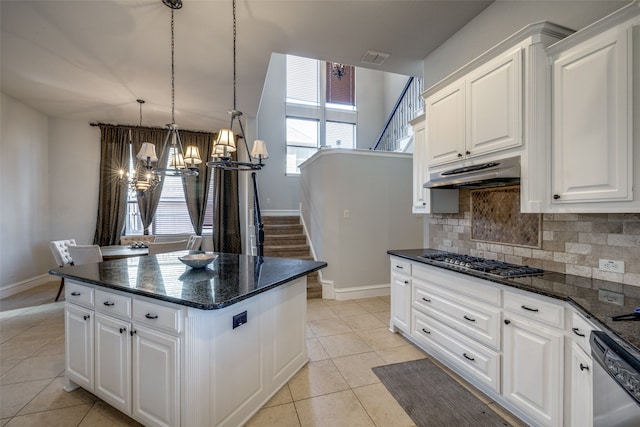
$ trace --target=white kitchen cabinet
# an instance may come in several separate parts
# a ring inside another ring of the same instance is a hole
[[[391,257],[391,279],[390,288],[391,296],[390,319],[390,330],[395,332],[398,329],[406,333],[410,333],[412,287],[411,284],[411,262],[395,257]]]
[[[133,325],[132,378],[131,386],[132,390],[132,417],[144,424],[152,426],[179,426],[180,404],[180,391],[179,362],[180,342],[179,338],[139,325]]]
[[[429,150],[426,145],[425,116],[421,115],[410,122],[413,129],[413,187],[412,212],[416,214],[441,213],[457,213],[459,209],[458,202],[458,190],[450,189],[431,190],[424,188],[424,184],[428,179],[429,175],[427,161]]]
[[[93,392],[94,388],[94,311],[74,304],[65,303],[65,351],[66,355],[65,372],[67,379],[74,382],[76,386],[67,383],[65,390],[70,391],[79,386]],[[70,294],[70,288],[67,283],[66,290],[66,294]]]
[[[576,427],[588,427],[593,425],[593,410],[592,406],[593,394],[593,379],[592,375],[593,361],[590,355],[582,349],[576,341],[571,341],[570,366],[571,371],[570,388],[570,425]]]
[[[95,394],[117,409],[127,414],[131,414],[131,323],[98,313],[95,318]]]
[[[563,331],[553,329],[514,314],[505,313],[503,333],[503,384],[502,391],[504,398],[529,416],[537,424],[543,426],[556,426],[562,424],[563,380]]]
[[[429,165],[433,166],[452,162],[520,145],[522,141],[521,134],[522,102],[522,49],[518,47],[489,61],[471,72],[466,76],[425,99],[427,122],[427,138],[429,150]]]
[[[552,112],[551,183],[549,190],[549,212],[627,212],[640,210],[640,198],[637,193],[639,183],[640,161],[639,148],[640,131],[636,120],[640,106],[638,83],[639,65],[633,60],[640,47],[638,31],[640,24],[640,9],[637,4],[626,7],[549,48],[552,61],[553,78],[552,93]]]

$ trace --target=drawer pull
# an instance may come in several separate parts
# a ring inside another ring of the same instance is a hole
[[[572,328],[572,332],[573,331],[575,335],[582,337],[585,337],[585,334],[579,332],[579,328]]]
[[[403,266],[397,265],[396,264],[396,268],[399,269],[403,269]]]
[[[109,301],[105,301],[103,304],[106,306],[114,306],[115,304],[115,302]]]
[[[148,313],[144,316],[148,319],[157,319],[158,317],[158,315],[153,315],[149,313]]]
[[[422,300],[429,303],[431,302],[431,300],[424,297],[422,297]]]
[[[527,307],[526,305],[522,305],[521,308],[528,311],[534,312],[538,312],[540,310],[533,308]]]
[[[463,353],[463,356],[467,359],[471,361],[475,361],[475,359],[469,356],[465,353]]]
[[[589,371],[589,366],[585,365],[584,366],[581,362],[580,364],[580,370],[582,371],[587,370],[585,371]]]
[[[131,330],[130,332],[130,336],[132,336],[138,332],[135,330]]]
[[[72,294],[70,295],[75,296],[79,296],[82,294],[79,292],[75,291],[70,293]]]
[[[408,284],[410,282],[406,280],[405,279],[404,284]]]
[[[473,322],[477,321],[476,320],[468,317],[465,315],[464,314],[463,318],[468,321]]]
[[[83,317],[85,321],[89,319],[90,317],[90,315],[84,315]]]
[[[422,331],[426,334],[430,334],[432,333],[424,328],[422,328]]]
[[[119,331],[121,334],[125,332],[126,332],[126,328],[120,328]]]
[[[508,319],[505,319],[504,322],[505,325],[508,325],[512,322]]]

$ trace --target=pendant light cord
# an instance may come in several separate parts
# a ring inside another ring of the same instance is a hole
[[[171,9],[171,123],[175,124],[175,86],[174,53],[174,9]]]
[[[237,35],[236,26],[236,0],[233,0],[232,5],[233,3],[233,109],[235,110],[237,109],[236,96],[236,33]]]

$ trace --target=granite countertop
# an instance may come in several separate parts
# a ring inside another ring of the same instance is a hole
[[[516,278],[498,278],[479,272],[454,270],[454,271],[505,285],[569,302],[579,310],[586,317],[590,319],[603,330],[612,333],[614,339],[633,354],[636,358],[640,359],[640,321],[612,321],[613,316],[632,313],[635,308],[640,306],[640,287],[613,282],[553,272],[546,272],[542,275]],[[431,249],[409,249],[407,250],[388,250],[388,254],[439,267],[444,268],[420,256],[425,254],[443,252]],[[600,297],[601,290],[613,291],[624,295],[624,305],[618,305],[603,301]]]
[[[70,279],[204,310],[220,309],[304,276],[327,266],[325,262],[283,258],[263,257],[221,253],[213,263],[202,269],[193,269],[183,264],[177,257],[190,253],[188,251],[180,251],[149,256],[144,256],[104,261],[99,263],[50,269],[50,274]]]

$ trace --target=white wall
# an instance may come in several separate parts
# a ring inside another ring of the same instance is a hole
[[[320,272],[324,298],[348,299],[377,295],[388,293],[389,279],[389,259],[386,250],[423,246],[423,218],[411,214],[412,192],[412,159],[411,154],[356,150],[322,149],[301,166],[301,200],[303,218],[308,231],[316,258],[327,262],[328,266]]]
[[[424,89],[428,88],[506,38],[529,24],[542,21],[548,21],[575,30],[579,30],[631,2],[629,1],[605,0],[585,1],[581,0],[561,1],[515,0],[498,0],[487,8],[430,54],[424,60]]]
[[[50,239],[49,226],[49,217],[50,213],[49,198],[48,128],[47,117],[4,94],[0,94],[1,127],[0,155],[0,296],[8,294],[12,288],[20,287],[30,280],[36,280],[45,274],[53,260],[49,252],[48,243]]]
[[[256,133],[259,138],[266,141],[270,157],[266,162],[267,166],[259,173],[260,199],[262,208],[267,214],[298,211],[299,207],[298,189],[300,180],[298,176],[285,176],[286,132],[284,120],[286,116],[286,55],[274,53],[271,58],[266,77],[259,109],[256,119]],[[368,149],[373,146],[408,77],[371,70],[358,68],[356,79],[357,129],[357,148]]]

